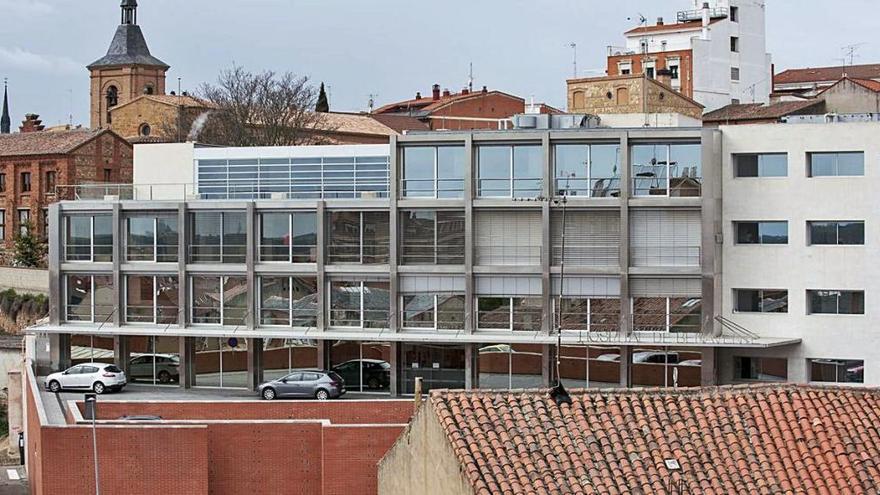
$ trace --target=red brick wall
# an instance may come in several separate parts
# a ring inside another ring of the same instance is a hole
[[[26,462],[29,481],[32,493],[36,495],[40,495],[44,493],[42,486],[42,443],[40,423],[39,417],[37,412],[34,391],[30,385],[31,374],[23,374],[23,378],[26,382],[25,391],[25,400],[27,405],[26,428],[25,438],[26,444]]]
[[[208,456],[210,460],[209,473],[209,492],[213,495],[258,495],[289,494],[318,495],[322,493],[322,424],[318,421],[310,423],[209,423]],[[375,468],[372,474],[376,477]]]
[[[398,425],[354,425],[350,426],[340,425],[332,425],[323,429],[324,466],[323,495],[349,495],[359,493],[377,493],[378,489],[377,464],[394,443],[405,427]]]
[[[666,68],[666,62],[668,58],[679,57],[679,78],[681,82],[681,87],[679,92],[688,97],[693,98],[693,85],[692,50],[679,50],[674,51],[651,53],[647,54],[649,58],[655,60],[655,71]],[[619,75],[618,63],[622,61],[627,61],[631,62],[631,74],[639,74],[643,73],[642,64],[643,55],[639,54],[633,54],[631,55],[623,55],[609,56],[607,59],[607,75],[612,76]]]
[[[432,130],[444,129],[453,130],[482,129],[498,129],[498,122],[482,122],[477,120],[471,121],[467,120],[443,119],[442,116],[459,117],[469,117],[485,119],[503,119],[525,111],[525,104],[523,100],[503,94],[490,92],[481,97],[469,98],[459,102],[455,102],[431,113],[429,124]]]

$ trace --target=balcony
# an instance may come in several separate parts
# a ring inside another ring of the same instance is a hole
[[[697,9],[693,10],[679,11],[677,14],[677,22],[681,23],[701,20],[703,15],[703,9]],[[729,15],[728,9],[724,7],[717,7],[715,8],[710,8],[709,13],[710,19],[714,19],[727,18]]]

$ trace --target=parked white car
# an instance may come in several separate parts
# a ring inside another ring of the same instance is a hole
[[[98,394],[102,394],[106,391],[121,391],[127,383],[125,373],[115,365],[102,363],[84,363],[72,367],[64,371],[51,374],[45,378],[45,387],[50,391],[55,393],[68,389],[91,390]]]

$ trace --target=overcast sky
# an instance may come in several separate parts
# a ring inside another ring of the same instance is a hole
[[[433,82],[457,91],[467,82],[469,61],[473,63],[476,87],[487,86],[564,108],[566,78],[572,74],[572,42],[577,43],[579,75],[600,75],[604,69],[605,45],[622,43],[622,32],[636,24],[640,12],[653,22],[659,15],[672,21],[676,11],[690,7],[688,0],[140,0],[139,20],[153,54],[172,66],[168,76],[168,90],[176,89],[178,76],[182,78],[184,90],[195,90],[202,81],[214,81],[219,70],[235,63],[252,70],[291,71],[330,85],[332,110],[366,110],[370,93],[375,94],[377,105],[428,93]],[[89,80],[85,65],[104,55],[119,21],[119,0],[0,0],[0,78],[9,77],[13,124],[21,120],[25,113],[38,113],[49,126],[67,121],[71,111],[75,122],[88,124]],[[845,45],[861,43],[855,63],[880,62],[880,44],[877,40],[876,0],[767,0],[768,47],[779,70],[789,67],[839,65]]]

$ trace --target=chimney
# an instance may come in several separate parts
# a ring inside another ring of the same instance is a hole
[[[469,93],[469,89],[468,87],[464,87],[461,91],[461,94],[464,95],[468,95]]]
[[[443,97],[447,97],[451,96],[450,92],[448,88],[447,88],[443,90],[443,94],[442,95]]]
[[[43,131],[45,127],[37,114],[26,114],[21,126],[20,126],[19,130],[21,133],[25,133]]]
[[[488,87],[484,85],[483,87],[482,85],[482,93],[485,94],[488,92],[487,88]]]
[[[436,101],[440,99],[440,85],[435,83],[432,87],[432,99]]]
[[[657,81],[663,84],[671,87],[672,81],[672,76],[673,74],[671,70],[665,68],[657,71],[656,76]]]
[[[710,7],[708,2],[704,2],[702,6],[702,23],[701,40],[710,40],[709,27],[710,22],[711,18],[710,13]]]
[[[417,92],[415,98],[416,100],[420,100],[422,97],[420,92]]]
[[[663,17],[658,17],[657,20],[657,26],[662,26],[664,25],[664,21]]]

